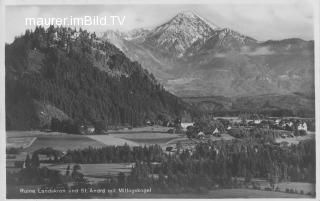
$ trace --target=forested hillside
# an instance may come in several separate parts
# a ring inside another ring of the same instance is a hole
[[[146,119],[172,119],[178,117],[180,113],[187,110],[187,105],[178,98],[168,92],[154,79],[153,75],[142,69],[139,63],[130,61],[120,50],[110,43],[98,40],[95,34],[82,30],[77,31],[69,28],[56,28],[52,26],[47,29],[38,26],[34,31],[27,30],[24,35],[17,37],[12,44],[6,44],[5,50],[6,80],[6,111],[7,129],[29,129],[50,127],[53,118],[68,121],[79,124],[86,123],[94,124],[99,121],[109,125],[119,124],[117,125],[128,124],[134,126],[143,124]]]

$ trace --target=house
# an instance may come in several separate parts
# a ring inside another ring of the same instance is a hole
[[[184,131],[187,131],[187,127],[192,126],[195,124],[193,123],[181,123],[181,126]]]
[[[95,130],[94,126],[88,126],[87,128],[88,134],[92,134],[96,131]]]
[[[214,135],[219,133],[219,132],[218,128],[214,128],[216,129],[211,133]]]
[[[261,123],[261,119],[256,119],[252,122],[255,124],[260,124]]]
[[[81,125],[80,128],[80,133],[84,135],[94,134],[95,130],[95,127],[94,126],[89,124],[90,125]]]
[[[307,131],[307,125],[304,121],[303,123],[299,123],[297,129],[298,131],[302,131],[301,130]]]
[[[205,135],[202,131],[200,131],[197,136],[199,139],[204,139]]]
[[[148,126],[152,126],[153,124],[150,120],[146,120],[146,125]]]
[[[277,125],[281,122],[281,119],[276,119],[275,122],[276,126]]]
[[[212,136],[213,135],[217,137],[221,137],[220,132],[218,128],[214,128],[216,129],[212,132]]]

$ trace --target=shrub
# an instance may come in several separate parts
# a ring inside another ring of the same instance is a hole
[[[14,164],[15,167],[18,168],[22,168],[24,163],[23,161],[15,161]]]

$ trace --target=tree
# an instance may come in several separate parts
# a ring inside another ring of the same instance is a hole
[[[40,164],[39,158],[38,154],[33,154],[31,160],[31,164],[30,164],[32,168],[39,168]]]
[[[106,128],[106,124],[105,122],[100,120],[100,121],[98,120],[94,122],[95,133],[101,134],[102,133],[108,130]]]
[[[26,168],[30,168],[31,166],[31,162],[29,154],[27,154],[25,161],[25,166]]]
[[[70,165],[68,165],[66,171],[66,176],[69,176],[70,174]]]
[[[118,187],[123,188],[124,186],[125,188],[127,184],[126,183],[126,178],[124,173],[122,172],[121,171],[118,175]]]
[[[187,129],[186,134],[189,139],[197,137],[196,136],[197,132],[194,126],[188,126]]]
[[[81,170],[81,166],[78,164],[77,164],[73,166],[73,169],[71,174],[72,178],[76,181],[82,181],[80,180],[84,177],[83,176],[80,172],[77,171]]]

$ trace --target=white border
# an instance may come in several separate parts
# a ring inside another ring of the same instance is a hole
[[[6,182],[5,171],[6,167],[5,160],[6,135],[5,128],[5,61],[4,49],[5,43],[5,6],[28,5],[93,5],[102,4],[106,5],[111,4],[231,4],[275,4],[294,3],[300,0],[161,0],[106,0],[94,0],[90,1],[86,0],[29,0],[0,0],[0,54],[0,91],[1,95],[0,106],[0,132],[2,139],[0,145],[1,145],[0,162],[1,166],[0,176],[1,180],[0,189],[0,200],[6,200]],[[315,85],[316,95],[315,99],[316,117],[316,132],[320,129],[320,87],[320,69],[319,65],[320,59],[319,38],[320,26],[319,22],[320,1],[316,0],[307,0],[313,4],[314,27],[315,63]],[[316,133],[316,169],[317,169],[316,178],[316,198],[297,199],[300,200],[312,200],[319,199],[320,188],[318,183],[320,180],[319,168],[320,164],[320,155],[318,154],[320,150],[319,143],[320,137]],[[250,199],[253,200],[280,200],[278,199]],[[197,200],[222,200],[220,199],[194,199]],[[298,200],[296,199],[287,199],[280,199],[283,200]],[[222,199],[225,201],[234,200],[232,199]],[[157,199],[142,199],[145,200],[159,200]],[[248,199],[238,199],[236,200],[243,201]],[[73,199],[61,199],[63,200],[75,200]],[[89,199],[92,200],[102,200],[100,199]],[[176,199],[165,199],[168,200],[178,200]],[[126,199],[118,199],[122,201]],[[15,198],[10,200],[16,200]],[[56,200],[61,200],[59,199],[53,199]]]

